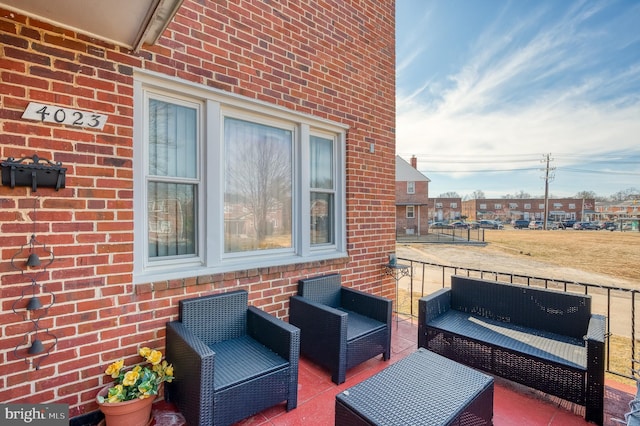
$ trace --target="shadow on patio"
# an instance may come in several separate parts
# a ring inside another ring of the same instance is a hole
[[[338,386],[331,381],[329,374],[301,357],[299,369],[298,407],[287,413],[283,404],[264,411],[239,423],[239,425],[313,425],[324,426],[334,424],[335,395],[380,371],[389,365],[402,359],[417,349],[417,323],[407,320],[393,323],[392,356],[390,361],[384,362],[378,356],[348,371],[346,382]],[[499,426],[546,425],[553,426],[590,425],[584,419],[584,407],[563,400],[505,380],[495,376],[493,425]],[[629,410],[628,404],[636,390],[631,386],[620,383],[607,379],[605,390],[605,406],[604,425],[620,425],[625,413]],[[185,422],[172,405],[164,402],[159,402],[154,405],[155,426],[183,426]]]

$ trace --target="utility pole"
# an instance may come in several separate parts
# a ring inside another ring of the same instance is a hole
[[[551,154],[544,154],[543,157],[543,162],[546,162],[545,172],[545,176],[544,178],[545,182],[544,205],[543,228],[545,230],[547,230],[548,210],[549,185],[550,179],[553,179],[553,175],[550,173],[556,168],[550,168]]]

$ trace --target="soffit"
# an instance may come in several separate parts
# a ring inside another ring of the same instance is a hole
[[[105,41],[131,49],[136,50],[144,43],[151,44],[155,43],[171,20],[184,0],[0,0],[1,7],[65,28]]]

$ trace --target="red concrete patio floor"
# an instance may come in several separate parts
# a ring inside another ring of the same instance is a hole
[[[392,356],[390,361],[384,362],[381,357],[374,358],[348,371],[346,382],[339,386],[330,381],[330,374],[301,357],[299,368],[298,407],[287,413],[283,403],[238,423],[243,426],[250,425],[324,426],[334,424],[335,395],[380,371],[392,363],[400,360],[417,349],[417,325],[409,321],[401,321],[393,325],[392,344]],[[542,425],[557,426],[590,425],[584,418],[584,407],[542,393],[495,376],[494,393],[494,414],[493,421],[495,426],[509,426]],[[625,413],[629,411],[629,403],[635,392],[634,387],[606,379],[605,400],[605,426],[620,425]],[[163,402],[154,403],[155,426],[181,426],[186,424],[173,405]]]

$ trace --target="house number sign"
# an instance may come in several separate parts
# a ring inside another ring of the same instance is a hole
[[[38,103],[31,101],[23,113],[22,118],[50,123],[55,123],[68,125],[78,127],[87,127],[102,130],[107,120],[107,116],[103,114],[95,113],[57,106]]]

